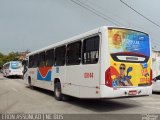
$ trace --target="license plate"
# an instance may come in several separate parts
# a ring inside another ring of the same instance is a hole
[[[137,94],[137,90],[133,90],[129,91],[128,95],[136,95]]]

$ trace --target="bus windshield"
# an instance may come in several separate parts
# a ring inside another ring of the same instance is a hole
[[[134,53],[141,54],[147,57],[151,56],[150,55],[150,51],[149,38],[148,34],[146,34],[142,32],[132,30],[124,29],[114,28],[110,28],[109,31],[109,49],[111,54],[113,53],[117,53],[121,52],[126,53]]]
[[[11,64],[11,68],[14,69],[18,69],[22,67],[22,66],[21,62],[17,61],[12,61]]]

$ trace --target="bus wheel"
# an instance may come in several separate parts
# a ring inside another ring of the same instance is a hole
[[[60,82],[56,82],[58,83],[55,83],[54,87],[54,91],[55,99],[59,101],[61,101],[63,97],[63,95],[61,91],[61,86]]]
[[[29,76],[28,80],[28,84],[29,88],[32,88],[31,79]]]

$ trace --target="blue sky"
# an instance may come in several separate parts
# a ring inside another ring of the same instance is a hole
[[[120,2],[120,0],[60,0],[0,0],[0,52],[7,54],[12,51],[23,51],[27,49],[31,51],[38,49],[59,41],[66,39],[73,36],[104,25],[116,25],[120,26],[127,27],[143,31],[150,34],[151,39],[152,43],[152,47],[157,50],[160,50],[160,27],[158,27],[152,23],[148,21]],[[151,1],[141,0],[122,0],[139,12],[151,20],[160,25],[160,5],[159,7],[160,1],[158,0]],[[89,8],[93,11],[96,10],[101,16],[105,17],[105,19],[96,15],[90,11],[85,9],[82,7],[74,3],[74,1],[78,3]]]

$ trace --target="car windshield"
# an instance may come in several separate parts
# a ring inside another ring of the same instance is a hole
[[[22,66],[21,62],[17,61],[12,61],[11,64],[11,68],[13,69],[17,69],[22,67]]]

